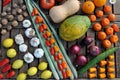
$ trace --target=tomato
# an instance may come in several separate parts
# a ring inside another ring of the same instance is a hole
[[[0,79],[3,79],[3,75],[4,74],[0,73]]]
[[[52,8],[55,4],[55,0],[40,0],[40,6],[44,9],[48,9]]]

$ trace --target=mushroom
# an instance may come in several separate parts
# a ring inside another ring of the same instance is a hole
[[[20,45],[24,43],[24,39],[22,35],[23,34],[18,34],[15,36],[15,40],[16,44]]]
[[[14,16],[12,15],[8,15],[7,17],[9,21],[12,21],[14,18]]]
[[[8,24],[8,20],[6,19],[2,19],[1,23],[2,23],[4,26]]]
[[[17,13],[15,9],[12,10],[12,15],[16,15]]]
[[[6,29],[2,29],[1,32],[2,36],[3,35],[7,33],[7,30]]]
[[[13,8],[17,8],[18,6],[15,2],[13,5]]]
[[[0,24],[0,28],[2,28],[2,24]]]
[[[29,47],[25,44],[21,44],[20,46],[19,44],[19,51],[22,52],[26,52],[28,48]]]
[[[17,18],[18,21],[23,21],[24,17],[22,15],[18,15]]]
[[[31,38],[35,36],[35,30],[31,28],[27,28],[29,29],[26,29],[25,33],[26,37]]]
[[[22,13],[22,9],[18,8],[20,9],[17,9],[17,11],[20,15]]]
[[[25,2],[23,0],[19,0],[19,3],[22,4]]]
[[[10,25],[8,25],[7,28],[8,31],[12,30],[12,26]]]
[[[34,60],[34,56],[30,53],[29,52],[25,54],[23,58],[26,63],[32,63]]]
[[[9,12],[11,11],[11,7],[7,7],[6,11]]]
[[[39,48],[34,51],[34,55],[36,58],[40,58],[44,56],[44,52],[42,48]]]
[[[26,10],[26,5],[22,5],[22,9],[25,10]]]
[[[31,24],[30,20],[24,20],[23,23],[23,27],[27,28],[31,26]]]
[[[28,13],[27,12],[23,12],[23,16],[26,17],[28,16]]]
[[[35,47],[39,47],[38,46],[40,43],[39,39],[37,37],[33,37],[30,41],[31,46]]]
[[[18,23],[15,19],[12,23],[13,28],[14,27],[17,27],[18,25]]]
[[[3,17],[7,15],[7,14],[8,13],[4,12],[2,13],[1,14],[2,18]]]

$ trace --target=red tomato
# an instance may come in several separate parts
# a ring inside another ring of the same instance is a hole
[[[3,79],[3,74],[0,73],[0,79]]]
[[[40,6],[44,9],[48,9],[52,8],[55,4],[55,0],[40,0]]]

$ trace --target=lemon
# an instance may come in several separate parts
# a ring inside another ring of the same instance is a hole
[[[52,72],[48,70],[46,70],[42,72],[40,76],[40,78],[44,79],[48,79],[51,78],[52,74]]]
[[[16,51],[15,49],[11,48],[12,49],[8,49],[7,54],[8,57],[10,58],[14,58],[15,57],[17,52]]]
[[[17,79],[15,80],[26,80],[26,78],[27,74],[24,73],[20,73],[17,77]]]
[[[39,71],[40,70],[44,70],[47,69],[48,64],[45,62],[41,62],[38,66]]]
[[[3,41],[3,46],[6,48],[8,48],[12,46],[14,42],[12,38],[8,38]]]
[[[24,60],[18,59],[14,61],[12,65],[12,68],[15,69],[20,69],[23,65],[24,64],[23,61]]]
[[[33,76],[36,75],[37,71],[37,68],[36,67],[32,67],[28,69],[27,73],[29,76]]]

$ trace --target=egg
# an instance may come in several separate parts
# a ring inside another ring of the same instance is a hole
[[[38,46],[40,43],[39,39],[37,37],[33,37],[30,41],[31,46],[35,47],[39,47]]]
[[[26,28],[30,27],[31,25],[31,24],[30,20],[24,20],[23,23],[23,27]]]
[[[29,47],[25,44],[21,44],[20,46],[19,44],[19,51],[22,52],[26,52],[28,48]]]
[[[33,28],[30,28],[26,29],[25,33],[26,37],[31,38],[35,36],[35,30]]]
[[[15,40],[16,44],[20,45],[24,43],[24,39],[22,35],[23,34],[18,34],[15,36]]]
[[[29,52],[25,54],[23,58],[26,63],[32,63],[34,60],[34,56],[30,53]]]
[[[34,53],[35,58],[40,58],[44,56],[44,52],[42,48],[39,48],[35,50]]]

